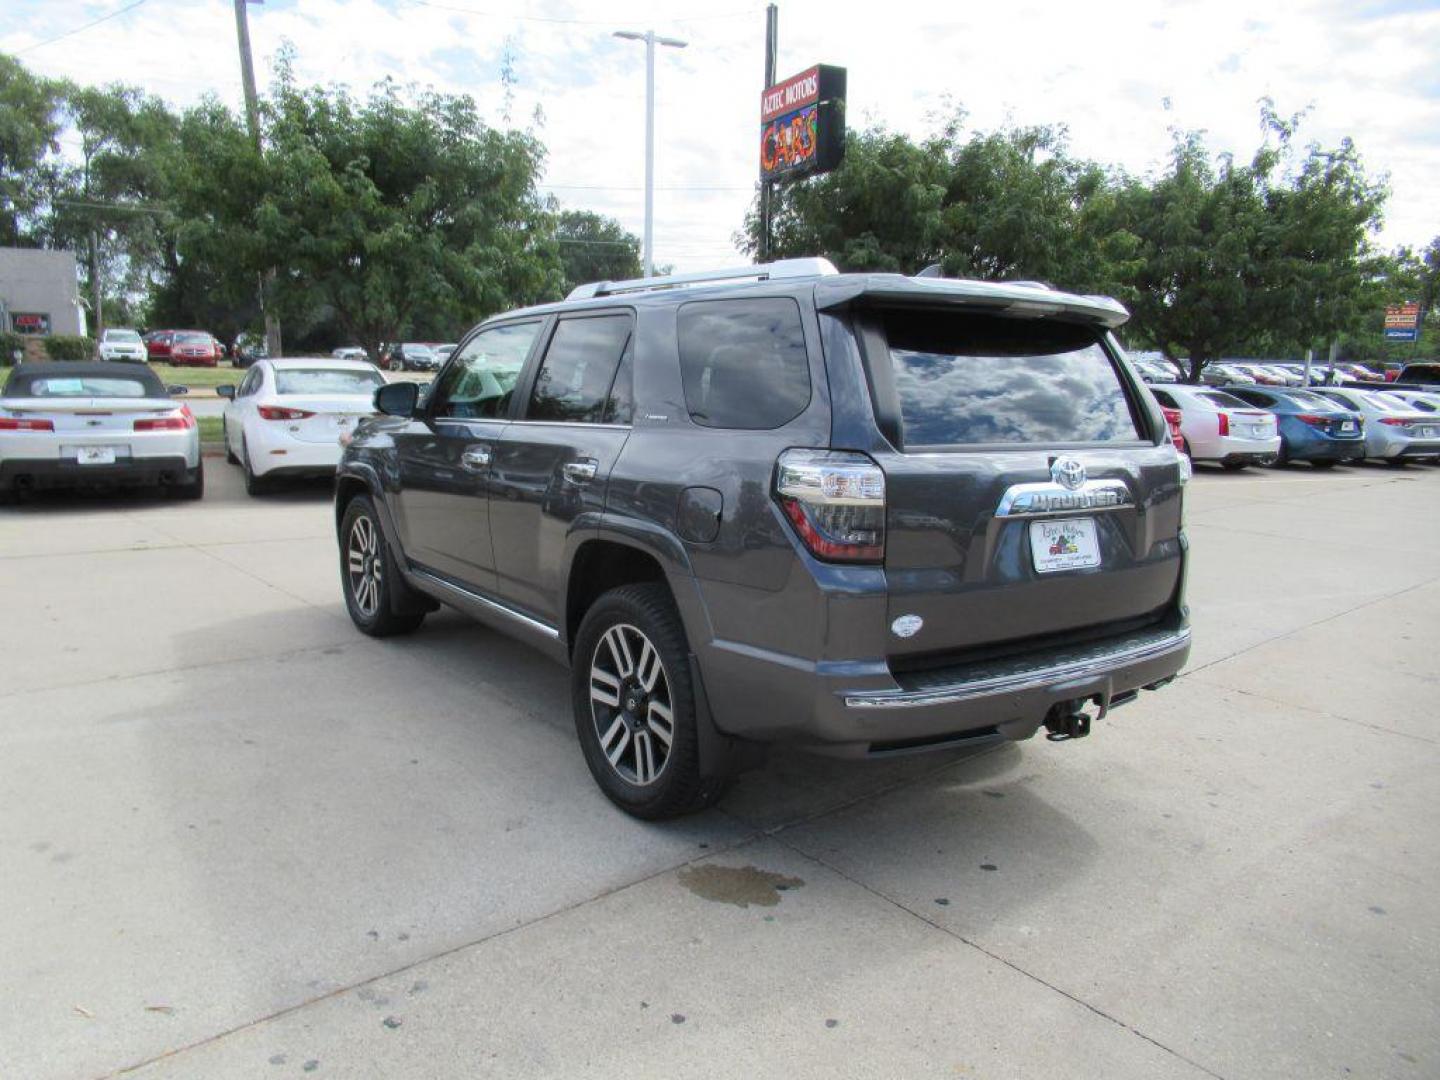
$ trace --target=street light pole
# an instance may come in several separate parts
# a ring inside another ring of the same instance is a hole
[[[247,3],[254,2],[263,3],[263,0],[235,0],[234,5],[247,124],[257,155],[262,152],[257,96],[248,26]],[[275,278],[274,268],[258,278],[258,301],[264,320],[268,356],[279,357],[282,353],[281,327],[278,317],[267,307],[265,284]]]
[[[616,31],[613,36],[630,40],[644,41],[646,46],[646,151],[643,253],[643,277],[648,278],[653,277],[653,211],[654,189],[654,132],[655,110],[654,86],[655,82],[655,45],[684,49],[689,43],[678,39],[657,36],[652,29],[642,33],[633,31]]]

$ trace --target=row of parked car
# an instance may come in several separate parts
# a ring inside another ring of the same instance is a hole
[[[103,330],[97,342],[97,358],[104,362],[137,362],[158,361],[180,366],[194,366],[215,367],[227,354],[226,346],[209,332],[197,330],[157,330],[141,335],[136,329],[109,327]]]
[[[1347,461],[1377,459],[1400,465],[1412,460],[1440,459],[1440,389],[1394,388],[1383,384],[1330,387],[1231,385],[1221,388],[1203,385],[1150,385],[1150,390],[1171,422],[1172,436],[1193,461],[1217,463],[1234,471],[1248,466],[1304,462],[1322,470]]]
[[[1254,385],[1286,387],[1362,385],[1392,382],[1399,378],[1404,365],[1387,363],[1379,370],[1356,363],[1312,364],[1307,378],[1305,364],[1291,362],[1254,361],[1235,360],[1208,364],[1202,369],[1201,382],[1213,386]],[[1188,376],[1180,364],[1154,353],[1130,356],[1143,381],[1150,384],[1182,383]]]
[[[393,371],[413,371],[432,372],[438,370],[457,346],[453,343],[401,342],[383,346],[377,366]],[[347,346],[332,350],[331,356],[337,359],[373,361],[368,351],[360,346]]]

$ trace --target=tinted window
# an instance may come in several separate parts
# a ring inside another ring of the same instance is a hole
[[[1401,413],[1412,411],[1405,402],[1393,398],[1385,394],[1371,393],[1359,395],[1377,408],[1384,411]]]
[[[595,317],[562,319],[555,330],[537,377],[526,414],[527,419],[576,422],[603,422],[613,381],[631,334],[631,319],[628,313]]]
[[[1100,442],[1137,440],[1141,437],[1120,377],[1094,330],[1076,325],[947,312],[891,311],[884,318],[906,446],[1005,443]]]
[[[437,381],[433,393],[436,415],[463,418],[491,418],[505,415],[513,392],[540,325],[538,321],[492,327],[480,332],[451,357],[451,361]]]
[[[705,427],[773,430],[803,412],[811,397],[809,367],[798,305],[789,298],[701,301],[683,304],[678,315],[678,342],[685,401],[691,419]]]
[[[1291,391],[1286,394],[1286,399],[1304,408],[1327,410],[1334,410],[1338,407],[1336,403],[1320,395],[1301,391]]]
[[[1152,390],[1153,395],[1161,405],[1171,408],[1178,408],[1174,399],[1168,392],[1156,390]]]
[[[1232,396],[1240,399],[1242,403],[1247,403],[1267,407],[1275,405],[1275,398],[1271,395],[1259,392],[1246,390],[1237,390],[1232,392]]]
[[[315,368],[311,369],[288,369],[276,369],[276,390],[278,394],[336,394],[369,395],[385,382],[378,371]]]
[[[139,378],[84,376],[51,376],[13,380],[7,388],[7,396],[42,398],[69,398],[80,397],[123,398],[166,397],[163,387]]]
[[[612,385],[603,420],[608,423],[629,424],[633,422],[633,369],[634,337],[632,333],[626,347]]]
[[[106,330],[104,333],[104,339],[108,342],[113,342],[131,344],[139,343],[141,339],[138,333],[132,330]]]

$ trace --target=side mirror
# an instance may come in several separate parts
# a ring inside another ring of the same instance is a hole
[[[188,395],[189,387],[182,385],[169,385],[166,390],[171,397]]]
[[[386,415],[407,418],[413,417],[416,412],[419,396],[419,388],[415,383],[407,382],[389,383],[377,389],[374,396],[374,405],[377,412]]]
[[[236,387],[232,385],[220,385],[215,388],[216,396],[227,399],[233,399],[235,396]]]

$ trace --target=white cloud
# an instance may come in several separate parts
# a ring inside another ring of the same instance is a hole
[[[1211,148],[1248,155],[1259,139],[1257,99],[1272,96],[1283,113],[1312,107],[1301,133],[1327,144],[1351,134],[1374,172],[1389,172],[1393,191],[1382,242],[1423,244],[1440,231],[1440,81],[1431,69],[1440,49],[1440,7],[1426,3],[1206,2],[1191,0],[1120,0],[1088,6],[1029,0],[994,6],[943,0],[896,0],[884,5],[839,0],[781,0],[779,69],[783,76],[820,60],[848,67],[850,123],[880,122],[921,136],[953,102],[982,130],[1004,122],[1068,124],[1076,152],[1143,173],[1160,165],[1170,145],[1168,126],[1207,129]],[[518,79],[512,117],[525,125],[538,105],[543,111],[549,182],[564,203],[613,214],[638,233],[642,224],[644,46],[611,38],[610,30],[649,28],[690,40],[688,49],[657,51],[656,260],[687,268],[738,260],[731,243],[754,189],[764,5],[753,0],[713,0],[713,5],[643,0],[615,3],[594,0],[435,0],[271,0],[249,10],[260,81],[283,40],[294,42],[301,79],[345,82],[358,89],[385,75],[473,95],[495,123],[503,110],[498,57],[510,41]],[[238,107],[240,94],[232,8],[225,0],[148,0],[134,11],[21,57],[38,70],[83,81],[127,81],[182,104],[210,91]],[[11,0],[21,11],[0,36],[0,49],[15,51],[123,6],[120,1],[73,3]]]

